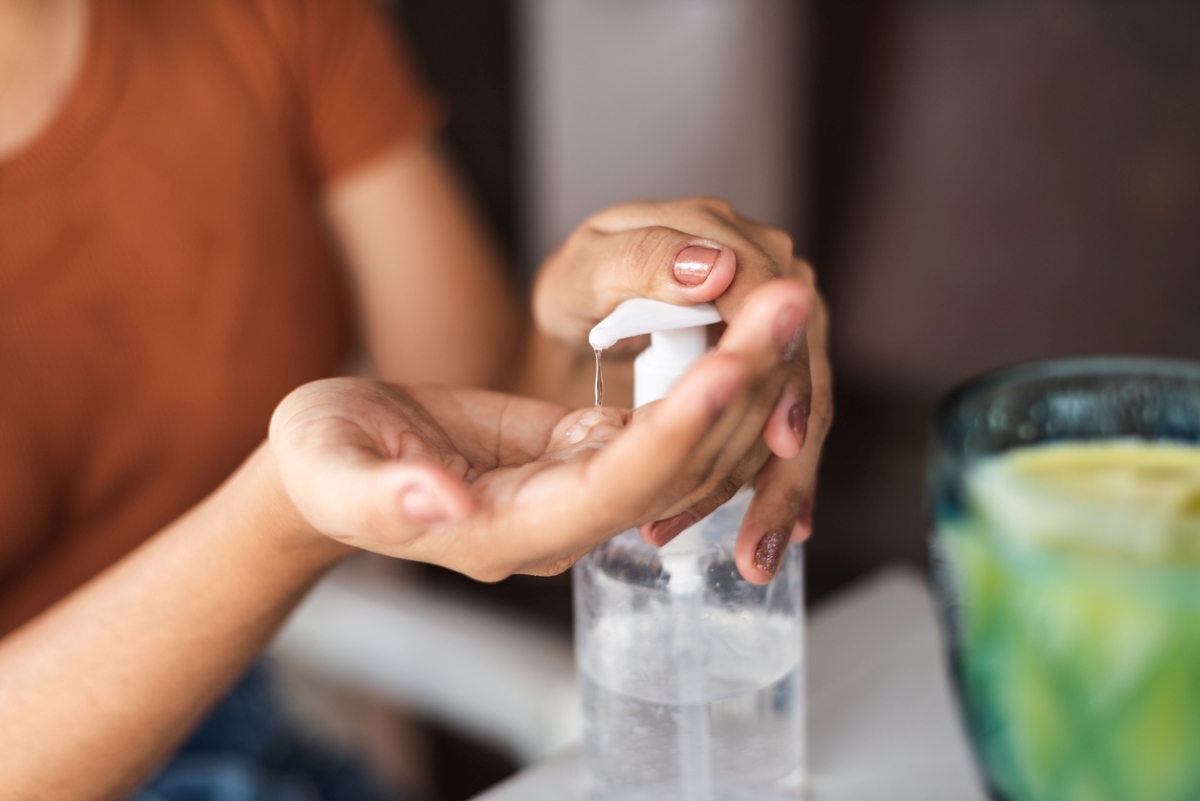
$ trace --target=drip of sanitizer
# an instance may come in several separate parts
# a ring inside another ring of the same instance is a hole
[[[584,749],[592,801],[711,801],[799,799],[804,775],[804,743],[802,550],[791,545],[774,581],[760,588],[740,578],[734,559],[735,540],[753,493],[743,488],[733,499],[659,549],[644,542],[635,529],[625,532],[587,554],[574,568],[576,647],[584,704]],[[590,332],[599,374],[600,352],[627,337],[651,334],[651,345],[635,362],[635,407],[662,398],[707,350],[706,326],[721,319],[712,304],[681,307],[644,298],[626,301]],[[602,390],[597,376],[597,402]]]
[[[598,408],[603,405],[604,395],[604,388],[601,358],[602,351],[599,347],[594,349],[595,359],[594,401],[594,406]]]

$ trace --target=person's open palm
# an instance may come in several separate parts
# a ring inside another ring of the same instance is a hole
[[[543,402],[478,390],[406,389],[364,379],[332,379],[309,384],[293,393],[277,409],[271,427],[271,443],[287,493],[300,511],[318,531],[353,546],[403,558],[436,563],[480,579],[493,580],[515,573],[557,573],[597,544],[631,526],[705,506],[706,498],[726,498],[734,469],[758,442],[794,354],[795,331],[787,330],[787,321],[801,321],[813,296],[800,283],[783,280],[762,287],[724,335],[716,353],[704,358],[664,400],[632,412],[610,408],[573,411]]]

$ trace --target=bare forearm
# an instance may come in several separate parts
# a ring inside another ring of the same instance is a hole
[[[117,565],[0,643],[0,769],[7,797],[18,799],[97,799],[122,797],[162,760],[255,657],[311,583],[345,552],[342,547],[307,530],[278,487],[269,451],[261,449],[219,491]]]
[[[527,306],[520,301],[502,254],[443,153],[433,146],[392,153],[338,182],[327,196],[327,207],[355,283],[365,345],[378,376],[403,383],[494,388],[570,406],[590,405],[595,368],[591,351],[565,345],[535,328]],[[609,401],[626,406],[631,398],[628,360],[610,358],[606,373]]]
[[[525,315],[502,255],[447,159],[435,145],[393,153],[336,184],[328,196],[327,206],[354,280],[364,340],[375,369],[382,378],[409,383],[432,383],[453,386],[498,387],[504,383],[516,358]]]

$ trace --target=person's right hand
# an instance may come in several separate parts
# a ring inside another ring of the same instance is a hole
[[[738,318],[760,287],[783,278],[798,282],[808,293],[806,330],[797,344],[796,357],[788,362],[788,381],[780,382],[773,413],[765,420],[760,448],[749,450],[736,470],[744,483],[753,482],[757,495],[749,513],[753,523],[744,528],[736,546],[743,574],[751,581],[764,582],[773,574],[788,540],[801,542],[811,534],[817,467],[833,413],[831,378],[826,343],[827,315],[811,265],[794,255],[792,239],[783,231],[743,218],[726,202],[711,198],[688,198],[668,201],[625,203],[599,212],[582,223],[544,263],[535,283],[532,306],[539,329],[576,352],[576,363],[588,364],[587,332],[626,298],[647,297],[683,306],[712,301],[726,322]],[[643,527],[644,538],[662,546],[690,520],[712,511],[709,502]],[[633,341],[616,349],[628,351],[637,345]],[[739,487],[729,486],[725,497],[731,496]]]
[[[782,279],[758,288],[725,333],[715,352],[699,362],[665,399],[631,412],[610,408],[573,411],[543,402],[477,390],[409,389],[363,379],[332,379],[309,384],[293,392],[278,408],[271,423],[270,445],[284,488],[296,508],[317,531],[354,547],[445,566],[482,580],[497,580],[516,572],[542,574],[561,572],[597,544],[629,527],[711,505],[746,479],[732,472],[757,445],[796,352],[795,343],[812,296],[802,284]],[[738,553],[743,574],[759,578],[744,549]]]

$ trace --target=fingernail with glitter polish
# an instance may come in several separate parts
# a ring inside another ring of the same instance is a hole
[[[673,268],[674,277],[682,285],[692,287],[702,285],[711,272],[721,252],[709,247],[694,245],[685,248],[677,255]]]
[[[688,510],[673,517],[655,522],[650,529],[650,536],[654,543],[659,546],[664,545],[697,521],[697,516]]]
[[[763,535],[756,549],[754,557],[754,565],[772,579],[778,571],[787,546],[788,535],[780,530],[770,530]]]

